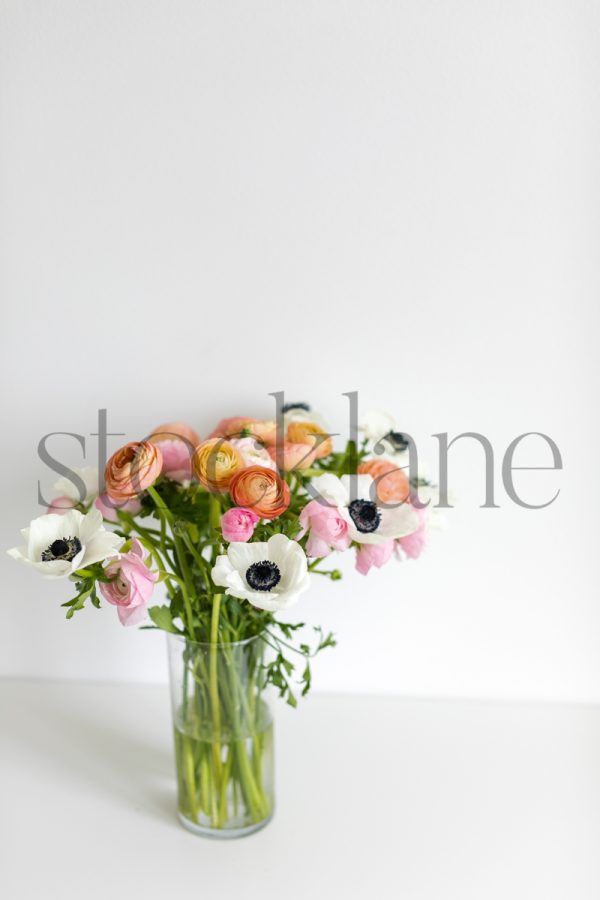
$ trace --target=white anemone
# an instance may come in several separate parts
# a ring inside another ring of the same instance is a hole
[[[420,523],[418,513],[407,503],[396,505],[378,504],[376,496],[376,483],[370,475],[362,474],[353,476],[345,475],[340,478],[329,472],[312,480],[311,484],[325,501],[338,508],[340,513],[348,524],[348,533],[354,542],[366,544],[383,544],[392,539],[403,537],[417,530]]]
[[[364,417],[359,429],[364,433],[369,452],[377,459],[388,460],[412,476],[414,473],[409,471],[411,461],[408,441],[394,418],[385,412],[373,410],[367,413]],[[418,466],[418,477],[423,478],[428,477],[426,465],[415,456],[413,464]]]
[[[226,588],[226,593],[239,599],[245,599],[257,608],[273,612],[290,606],[310,587],[306,554],[299,544],[282,534],[275,534],[266,542],[233,542],[229,544],[227,554],[218,556],[211,573],[215,585]]]
[[[288,404],[285,412],[283,416],[285,430],[289,424],[297,422],[304,422],[317,424],[325,430],[327,430],[327,426],[323,418],[319,413],[315,412],[306,403],[301,403],[296,405],[292,404]]]
[[[69,477],[63,476],[57,480],[53,486],[57,497],[67,497],[77,504],[80,503],[89,504],[98,496],[99,490],[99,476],[97,467],[90,466],[81,468],[74,468],[72,472],[81,479],[85,487],[85,495],[82,500],[78,487]]]
[[[101,511],[93,507],[86,515],[74,509],[67,512],[63,515],[47,514],[34,519],[21,533],[25,542],[24,546],[14,548],[8,551],[9,555],[21,562],[35,567],[47,577],[53,578],[64,577],[72,574],[77,570],[96,562],[118,556],[118,548],[124,540],[103,527]]]
[[[387,413],[379,410],[371,410],[365,414],[359,427],[364,433],[367,440],[376,443],[389,433],[395,430],[397,426],[394,417]]]

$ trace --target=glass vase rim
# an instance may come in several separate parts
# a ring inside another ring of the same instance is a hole
[[[260,638],[266,633],[266,628],[264,630],[246,639],[235,641],[219,641],[215,642],[209,641],[194,641],[182,634],[178,634],[171,632],[166,632],[167,638],[187,645],[204,649],[217,648],[217,649],[242,647],[251,643]]]

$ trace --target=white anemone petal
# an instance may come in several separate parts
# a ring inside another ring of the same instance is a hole
[[[229,545],[227,554],[231,564],[235,569],[243,573],[254,563],[269,558],[268,553],[268,546],[266,542],[232,542]]]
[[[343,480],[331,473],[327,473],[311,480],[311,484],[322,498],[329,503],[338,507],[347,505],[349,498],[348,490]]]

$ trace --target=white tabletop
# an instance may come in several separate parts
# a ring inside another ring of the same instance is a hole
[[[0,681],[1,749],[0,800],[0,894],[7,900],[110,900],[196,897],[281,899],[366,897],[411,900],[555,900],[598,900],[600,893],[600,708],[567,706],[313,695],[297,710],[277,710],[277,812],[267,829],[244,839],[224,842],[199,838],[182,829],[175,817],[170,718],[166,687],[89,685]]]

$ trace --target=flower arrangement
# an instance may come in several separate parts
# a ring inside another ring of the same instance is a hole
[[[103,486],[94,468],[76,470],[73,480],[61,478],[47,513],[32,521],[23,532],[24,544],[8,553],[50,578],[69,578],[76,594],[63,604],[69,619],[89,602],[99,608],[102,599],[116,607],[120,623],[162,629],[171,635],[172,674],[178,686],[173,698],[181,818],[195,830],[251,828],[267,820],[273,807],[269,782],[270,720],[265,710],[264,689],[271,684],[290,705],[296,706],[296,684],[304,696],[311,685],[310,658],[336,641],[317,627],[315,641],[301,642],[296,636],[303,624],[280,621],[275,614],[293,605],[309,588],[311,575],[338,580],[342,574],[326,562],[335,552],[354,551],[357,571],[364,575],[396,558],[417,558],[423,550],[431,514],[417,492],[432,487],[407,473],[409,441],[390,418],[377,413],[365,418],[362,442],[350,440],[337,452],[325,427],[304,403],[284,406],[277,421],[238,416],[221,420],[203,441],[190,426],[180,423],[161,424],[144,440],[126,443],[107,461]],[[151,604],[158,583],[164,586],[166,602]],[[303,664],[299,677],[294,677],[298,659]]]

